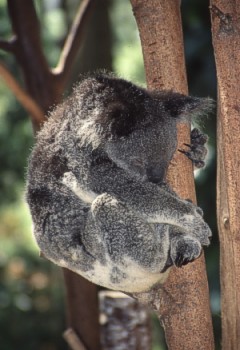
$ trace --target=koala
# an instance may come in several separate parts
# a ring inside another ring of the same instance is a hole
[[[37,136],[36,144],[30,156],[27,177],[26,197],[32,217],[34,235],[40,249],[45,257],[60,266],[70,269],[96,284],[112,289],[130,293],[147,291],[153,286],[166,280],[170,267],[174,265],[180,267],[199,257],[203,246],[209,245],[210,229],[203,219],[201,210],[189,201],[180,199],[167,184],[165,178],[168,167],[177,146],[177,123],[181,120],[205,113],[210,109],[211,100],[192,97],[169,91],[150,91],[108,74],[97,74],[84,78],[73,90],[72,95],[53,110]],[[191,137],[191,145],[185,145],[189,149],[180,151],[190,158],[197,167],[202,167],[204,163],[206,136],[194,128]]]

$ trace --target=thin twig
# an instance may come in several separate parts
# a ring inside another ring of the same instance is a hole
[[[72,328],[68,328],[63,334],[63,337],[66,341],[72,350],[87,350],[86,348],[80,340],[79,338]]]
[[[0,75],[5,82],[6,84],[9,88],[14,94],[18,100],[30,114],[32,119],[37,122],[41,123],[44,119],[44,114],[42,110],[37,104],[24,90],[5,66],[0,62]]]
[[[62,79],[66,81],[72,69],[72,65],[78,51],[82,42],[83,33],[84,31],[86,22],[90,13],[90,11],[95,0],[83,0],[80,5],[78,10],[74,21],[67,37],[60,56],[57,66],[53,69],[53,73],[57,75],[61,75]]]

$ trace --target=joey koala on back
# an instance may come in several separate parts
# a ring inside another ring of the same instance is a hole
[[[46,258],[83,276],[94,283],[113,289],[129,292],[140,292],[149,290],[152,286],[165,280],[171,265],[181,266],[195,259],[200,255],[202,246],[209,244],[210,229],[203,219],[201,210],[188,201],[179,198],[165,182],[166,171],[176,149],[177,141],[176,123],[181,119],[204,113],[208,110],[211,102],[207,99],[194,98],[169,91],[149,91],[124,80],[108,75],[99,74],[85,79],[75,88],[71,96],[54,110],[37,136],[37,141],[29,160],[27,191],[27,199],[32,217],[36,241]],[[199,167],[203,166],[204,161],[206,137],[195,128],[192,133],[192,143],[187,151],[182,151]]]

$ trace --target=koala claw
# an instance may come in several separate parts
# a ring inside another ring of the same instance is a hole
[[[200,242],[195,238],[187,235],[181,235],[179,234],[174,237],[171,242],[171,247],[170,254],[173,264],[177,267],[181,267],[191,262],[200,256],[202,250]]]
[[[200,131],[199,129],[195,128],[191,131],[191,144],[197,146],[197,145],[201,145],[204,146],[208,140],[208,136]]]
[[[182,153],[188,157],[193,163],[196,168],[200,168],[204,167],[205,163],[204,159],[205,159],[207,153],[207,149],[205,145],[208,139],[207,135],[206,135],[202,133],[196,128],[194,128],[191,132],[191,144],[184,143],[184,145],[188,147],[190,149],[188,150],[178,149],[178,151]]]
[[[183,253],[179,253],[176,258],[174,266],[175,265],[177,267],[181,267],[185,265],[186,265],[194,260],[194,259],[187,257],[183,257],[185,256],[181,254]]]

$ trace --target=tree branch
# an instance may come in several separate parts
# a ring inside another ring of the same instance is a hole
[[[3,79],[9,88],[14,94],[18,100],[29,113],[33,121],[38,123],[42,123],[44,119],[44,114],[42,110],[34,100],[26,93],[13,76],[4,65],[0,62],[0,75]]]
[[[50,107],[61,101],[64,89],[64,85],[58,77],[51,72],[43,52],[41,41],[40,28],[33,0],[8,0],[8,8],[13,30],[15,32],[17,40],[14,53],[22,69],[24,76],[27,89],[29,93],[46,114]],[[100,349],[99,333],[98,312],[97,287],[71,271],[64,269],[64,274],[66,286],[68,308],[67,309],[69,325],[72,326],[83,342],[89,350]],[[42,119],[33,123],[33,127],[35,132],[40,129],[42,120]],[[79,39],[75,38],[72,45],[75,48],[68,51],[77,51],[77,44],[81,44]],[[71,62],[66,64],[68,70],[71,70]],[[74,35],[79,36],[80,31]],[[73,57],[73,53],[68,55]]]
[[[87,350],[86,348],[81,341],[76,333],[72,328],[68,328],[65,332],[64,330],[63,336],[66,341],[72,350]]]
[[[64,85],[67,80],[72,70],[72,66],[75,59],[79,50],[80,46],[82,42],[83,35],[87,21],[95,0],[83,0],[80,5],[74,21],[67,37],[63,48],[60,57],[59,61],[56,67],[52,70],[54,74],[59,75]]]
[[[212,329],[207,278],[203,253],[201,258],[190,264],[180,269],[172,268],[169,276],[162,289],[154,288],[150,291],[141,295],[133,295],[141,301],[146,303],[155,309],[164,328],[169,350],[192,350],[194,343],[194,348],[199,349],[209,350],[214,348],[213,333]],[[186,94],[188,89],[186,75],[180,9],[180,2],[175,0],[131,0],[139,31],[142,45],[147,82],[149,87],[153,89],[173,89],[178,92]],[[183,198],[189,198],[196,202],[192,166],[189,161],[178,152],[171,163],[168,172],[168,180],[174,190]],[[178,149],[182,143],[188,143],[190,126],[182,123],[178,129]]]
[[[131,298],[120,292],[103,290],[99,292],[100,310],[100,317],[102,348],[108,350],[125,349],[148,350],[152,349],[151,320],[149,310],[131,297]]]
[[[16,47],[14,53],[23,71],[24,77],[28,91],[31,95],[38,103],[42,107],[45,113],[49,109],[49,107],[53,102],[59,102],[61,94],[55,89],[55,81],[53,81],[47,62],[42,49],[40,29],[39,23],[35,8],[32,0],[8,0],[8,10],[12,25],[13,30],[16,36]]]

